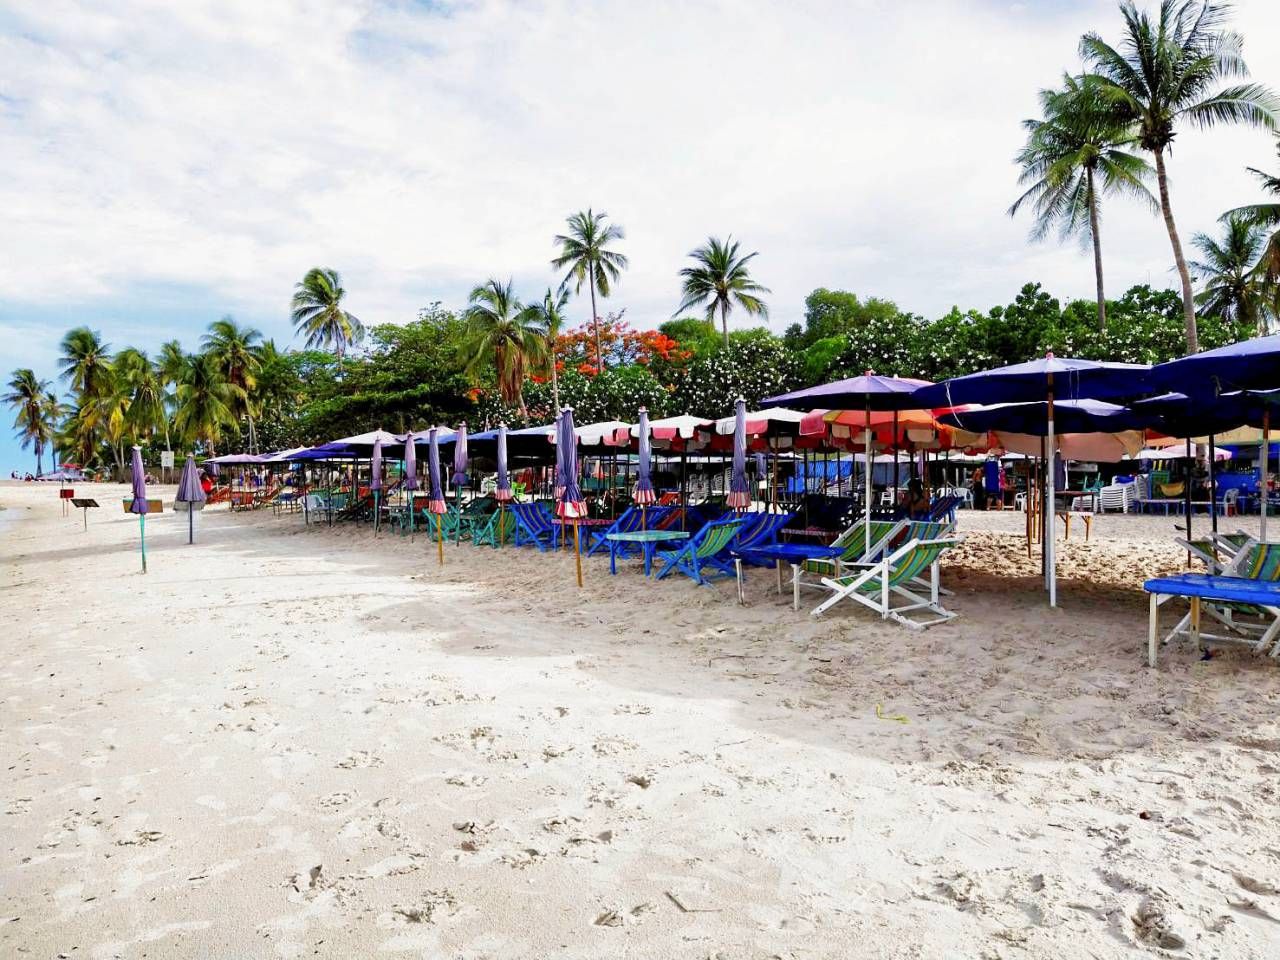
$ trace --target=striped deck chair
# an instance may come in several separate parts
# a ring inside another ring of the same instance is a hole
[[[738,553],[775,545],[778,541],[779,534],[784,526],[794,518],[795,513],[745,512],[736,515],[736,519],[743,520],[743,525],[730,547],[733,552]]]
[[[1185,574],[1151,580],[1144,584],[1151,596],[1151,627],[1149,639],[1149,664],[1155,666],[1158,607],[1178,595],[1192,599],[1191,609],[1159,643],[1166,644],[1184,635],[1192,637],[1197,643],[1201,640],[1250,644],[1259,654],[1274,644],[1270,656],[1280,658],[1280,543],[1264,543],[1248,538],[1233,558],[1204,574]],[[1236,635],[1208,634],[1200,629],[1201,616],[1205,613]],[[1180,583],[1184,592],[1178,592]]]
[[[956,511],[962,501],[960,496],[947,495],[936,497],[931,505],[927,520],[932,521],[939,521],[943,520],[954,523],[956,518]]]
[[[851,599],[911,629],[922,629],[951,619],[956,615],[941,605],[939,583],[939,562],[943,553],[960,542],[959,538],[928,540],[912,539],[866,570],[846,577],[822,579],[822,584],[833,593],[811,612],[815,615],[821,614],[843,599]],[[929,594],[925,597],[913,591],[919,580],[928,575]],[[916,610],[928,611],[935,615],[930,619],[917,619],[906,615]],[[899,598],[905,603],[895,603]]]
[[[658,525],[665,521],[671,508],[654,505],[648,505],[642,513],[641,508],[633,504],[627,507],[615,520],[611,525],[603,530],[589,531],[590,544],[585,555],[590,556],[601,550],[608,550],[608,534],[637,532],[643,529],[653,530],[663,528]],[[627,545],[620,545],[618,555],[625,554]]]
[[[513,503],[509,505],[509,510],[515,519],[515,529],[513,542],[517,546],[532,544],[542,552],[552,549],[556,546],[556,537],[557,531],[543,507],[537,503]]]
[[[838,559],[842,567],[868,566],[882,558],[884,551],[897,542],[910,522],[903,518],[897,521],[875,520],[870,521],[870,546],[868,547],[868,524],[863,520],[857,520],[832,542],[832,546],[845,549]],[[836,571],[836,559],[807,560],[801,567],[805,572],[832,576]]]
[[[517,521],[510,503],[507,508],[499,510],[495,509],[482,524],[473,525],[471,534],[472,544],[477,545],[489,545],[496,548],[502,544],[512,542],[517,528]]]
[[[491,497],[481,496],[474,498],[459,509],[452,502],[443,516],[443,534],[446,539],[452,538],[459,540],[464,537],[471,537],[475,527],[484,525],[488,521],[491,511],[497,510],[497,501]]]
[[[719,575],[736,576],[736,566],[727,551],[742,526],[742,520],[730,517],[707,524],[696,534],[677,548],[669,551],[659,551],[658,556],[663,565],[656,575],[656,579],[661,579],[674,572],[684,573],[700,585],[708,585],[710,578],[703,575],[703,569],[709,567]]]

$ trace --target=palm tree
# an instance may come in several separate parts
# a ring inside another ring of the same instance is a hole
[[[256,352],[261,364],[256,375],[255,400],[259,416],[284,417],[297,397],[298,378],[287,354],[280,351],[272,339],[264,341]]]
[[[712,236],[707,244],[692,251],[689,255],[698,265],[682,269],[679,274],[683,279],[683,299],[673,318],[696,306],[705,307],[707,321],[713,328],[717,309],[720,314],[725,346],[729,343],[727,317],[735,303],[749,315],[768,318],[768,307],[756,294],[772,292],[750,278],[748,263],[758,255],[756,251],[740,257],[738,253],[739,244],[730,237],[724,243]]]
[[[1264,298],[1261,279],[1256,267],[1266,243],[1263,227],[1245,218],[1233,216],[1226,220],[1223,238],[1219,240],[1198,232],[1191,242],[1201,253],[1204,259],[1190,264],[1203,286],[1196,298],[1204,313],[1256,330],[1261,335],[1266,334],[1268,309]]]
[[[1226,222],[1238,218],[1247,220],[1263,229],[1272,231],[1258,262],[1256,270],[1264,292],[1276,312],[1280,314],[1280,175],[1272,175],[1255,168],[1246,168],[1262,181],[1264,190],[1275,197],[1275,201],[1245,206],[1227,212],[1221,219]],[[1280,138],[1276,138],[1277,152],[1280,156]]]
[[[503,400],[517,406],[522,416],[527,416],[522,389],[526,371],[540,366],[546,357],[545,334],[536,317],[525,310],[513,293],[511,279],[504,283],[494,278],[473,289],[469,297],[469,305],[462,315],[466,325],[466,345],[470,355],[465,368],[468,375],[474,377],[485,364],[492,361],[496,371],[497,386]]]
[[[212,456],[223,431],[236,429],[238,421],[234,410],[242,401],[240,388],[225,379],[217,362],[209,354],[198,354],[191,357],[183,381],[178,384],[175,393],[176,407],[173,427],[186,440],[204,442]]]
[[[233,410],[238,418],[243,417],[247,420],[249,431],[249,453],[256,453],[255,407],[255,391],[261,360],[259,353],[262,336],[259,331],[250,327],[241,328],[230,315],[210,324],[208,333],[202,338],[202,347],[218,366],[225,380],[239,389],[239,400]]]
[[[1138,10],[1132,0],[1124,0],[1120,6],[1126,33],[1118,50],[1093,32],[1081,39],[1081,54],[1094,68],[1100,96],[1115,108],[1118,120],[1136,125],[1139,145],[1154,155],[1160,203],[1181,282],[1188,352],[1199,351],[1192,284],[1170,205],[1165,155],[1182,120],[1205,129],[1217,124],[1237,122],[1274,127],[1279,106],[1271,91],[1259,84],[1243,83],[1219,87],[1227,78],[1248,76],[1238,35],[1223,29],[1229,8],[1207,0],[1162,0],[1156,20]]]
[[[1117,123],[1114,113],[1098,94],[1096,85],[1065,74],[1063,90],[1041,90],[1042,120],[1027,119],[1023,125],[1028,132],[1027,142],[1015,159],[1023,170],[1018,183],[1029,186],[1007,211],[1013,217],[1025,203],[1032,203],[1035,219],[1031,236],[1040,241],[1057,225],[1062,241],[1075,234],[1093,244],[1099,329],[1106,330],[1106,311],[1099,225],[1100,197],[1109,192],[1129,193],[1149,204],[1153,212],[1159,207],[1144,182],[1152,171],[1146,161],[1128,150],[1137,143],[1133,124]]]
[[[56,424],[56,407],[52,411],[47,400],[51,397],[49,381],[37,378],[33,370],[24,368],[14,370],[8,385],[9,392],[2,399],[16,410],[14,429],[22,449],[33,447],[37,462],[36,476],[43,474],[42,461],[44,449],[53,442]]]
[[[308,271],[303,280],[296,284],[291,306],[291,318],[297,332],[306,335],[306,347],[311,348],[321,346],[332,348],[337,355],[340,365],[348,347],[363,340],[365,329],[357,318],[341,306],[346,293],[341,284],[340,275],[332,269],[315,267]]]
[[[560,248],[560,253],[551,262],[555,269],[569,269],[561,285],[567,285],[571,278],[574,282],[575,293],[579,293],[585,282],[589,288],[592,311],[592,322],[596,347],[597,371],[603,371],[604,367],[596,302],[596,293],[606,299],[610,294],[611,284],[616,283],[622,270],[627,268],[628,260],[625,255],[607,248],[608,243],[626,238],[621,225],[605,223],[609,216],[602,210],[598,215],[589,207],[585,212],[576,213],[567,218],[568,232],[553,238]]]
[[[157,364],[153,363],[145,352],[132,348],[127,348],[116,355],[113,366],[123,381],[122,385],[128,396],[126,416],[128,431],[134,440],[147,439],[162,431],[165,438],[166,449],[170,449],[168,418],[168,397],[163,376]]]
[[[69,380],[72,390],[77,393],[79,402],[96,397],[104,386],[109,373],[110,362],[109,345],[102,342],[99,333],[83,326],[70,330],[61,342],[62,356],[59,360],[62,378]]]
[[[564,312],[568,302],[568,290],[562,285],[554,290],[549,287],[540,303],[528,305],[525,310],[528,315],[527,320],[538,325],[546,341],[547,361],[550,371],[553,395],[553,409],[559,411],[557,358],[555,349],[556,341],[565,324]]]

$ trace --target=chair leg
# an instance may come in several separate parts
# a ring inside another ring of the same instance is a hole
[[[1158,635],[1159,604],[1157,595],[1153,593],[1150,598],[1149,611],[1148,656],[1148,664],[1152,669],[1156,666]]]

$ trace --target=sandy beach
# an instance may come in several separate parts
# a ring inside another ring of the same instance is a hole
[[[965,546],[942,572],[957,620],[918,634],[849,607],[815,619],[776,594],[772,572],[752,571],[743,608],[728,581],[700,589],[685,578],[647,582],[631,560],[612,578],[603,559],[587,561],[585,590],[574,588],[572,556],[449,545],[442,570],[430,539],[304,524],[301,516],[207,510],[189,547],[185,519],[169,512],[148,520],[149,574],[139,573],[136,519],[121,513],[122,486],[84,488],[104,509],[64,517],[51,487],[1,484],[0,754],[6,773],[0,795],[0,956],[37,958],[318,957],[523,958],[836,958],[1275,957],[1280,925],[1280,663],[1232,648],[1205,662],[1186,646],[1163,650],[1157,670],[1145,667],[1145,575],[1179,568],[1172,518],[1099,517],[1089,544],[1077,529],[1062,551],[1061,610],[1049,610],[1020,536],[1021,514],[960,514]]]

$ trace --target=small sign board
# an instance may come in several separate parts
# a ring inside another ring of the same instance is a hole
[[[82,509],[85,529],[87,529],[87,519],[88,509],[93,508],[98,508],[99,505],[96,499],[88,498],[76,498],[72,497],[71,502],[74,507]]]
[[[160,464],[162,468],[171,469],[175,466],[175,456],[173,450],[166,450],[160,452]]]
[[[60,488],[59,495],[61,499],[75,499],[74,488]]]

